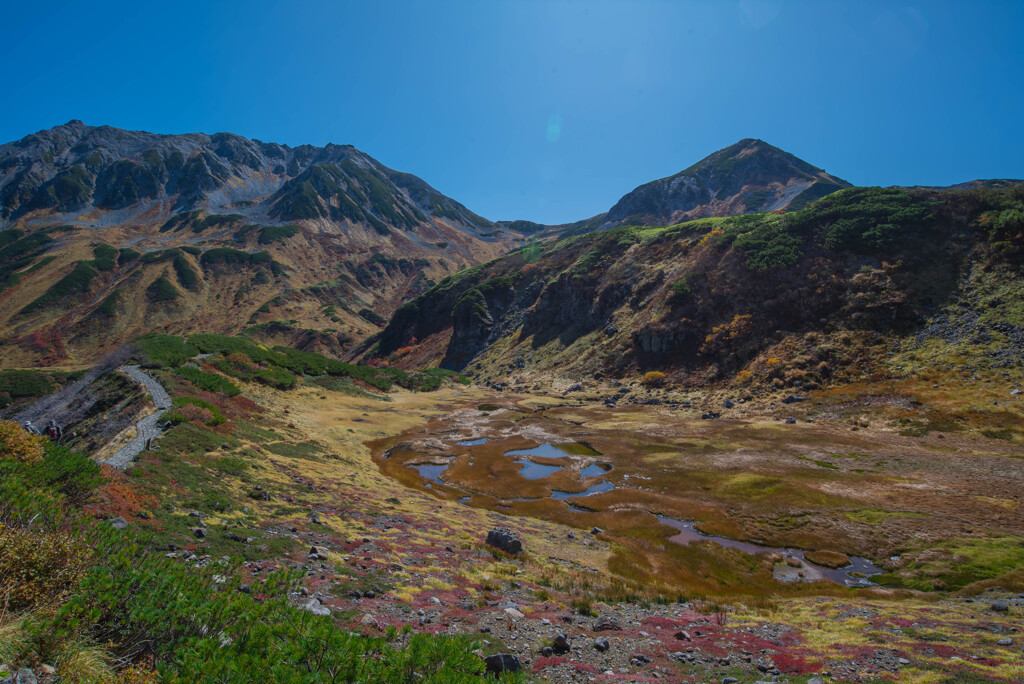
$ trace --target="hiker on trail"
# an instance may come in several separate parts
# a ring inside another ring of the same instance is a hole
[[[46,429],[46,434],[53,442],[59,442],[63,436],[62,428],[56,424],[55,420],[51,419],[47,428]]]
[[[40,431],[34,426],[30,420],[26,420],[24,424],[24,428],[27,433],[34,435],[41,435]]]

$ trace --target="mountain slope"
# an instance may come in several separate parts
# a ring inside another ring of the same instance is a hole
[[[573,235],[623,225],[670,225],[697,218],[731,216],[750,213],[801,208],[809,202],[851,185],[778,148],[756,139],[744,139],[707,157],[675,175],[643,184],[621,198],[609,211],[587,219],[568,224],[545,225],[522,221],[501,221],[496,224],[522,233],[544,237]]]
[[[235,333],[255,324],[274,340],[336,352],[371,333],[398,304],[455,270],[502,254],[522,239],[519,234],[494,225],[413,175],[392,170],[351,146],[289,147],[226,134],[160,135],[73,122],[0,146],[0,240],[6,249],[0,264],[0,341],[0,359],[18,364],[92,359],[119,343],[150,330]]]
[[[393,362],[419,364],[436,358],[449,368],[470,369],[486,380],[527,383],[559,377],[569,380],[661,370],[681,384],[756,377],[766,381],[820,383],[841,373],[866,373],[878,360],[874,347],[887,337],[913,340],[944,308],[952,306],[969,321],[966,330],[982,334],[998,348],[988,350],[998,362],[1021,363],[1024,317],[1017,304],[1024,293],[1024,185],[996,189],[944,190],[849,188],[816,201],[795,212],[703,219],[668,227],[623,227],[526,247],[497,260],[460,272],[398,309],[379,339],[378,352]],[[958,328],[957,345],[967,339]]]
[[[692,219],[713,216],[726,216],[801,207],[809,201],[851,185],[761,140],[746,139],[716,152],[676,175],[644,184],[624,196],[611,208],[602,222],[602,226],[628,225],[669,225]]]

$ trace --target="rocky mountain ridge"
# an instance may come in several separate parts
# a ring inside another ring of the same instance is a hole
[[[350,145],[303,146],[295,147],[247,139],[230,133],[165,135],[100,126],[95,128],[76,120],[0,146],[0,219],[9,225],[33,211],[55,210],[71,221],[94,209],[142,214],[156,206],[165,214],[200,209],[210,213],[233,212],[255,219],[285,221],[320,218],[368,224],[385,235],[393,227],[414,230],[438,216],[465,232],[478,233],[491,229],[492,223],[435,190],[414,175],[393,171]]]
[[[492,224],[413,175],[390,169],[350,145],[286,147],[225,133],[162,135],[73,122],[0,146],[0,358],[15,366],[90,361],[131,338],[149,332],[255,332],[268,342],[291,344],[338,355],[379,328],[397,305],[460,268],[498,256],[522,241],[520,234]]]

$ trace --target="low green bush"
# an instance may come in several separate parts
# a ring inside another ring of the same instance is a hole
[[[146,293],[149,299],[154,302],[172,302],[179,298],[181,294],[168,279],[166,276],[161,275],[147,288]]]
[[[240,393],[240,389],[233,383],[229,380],[219,375],[213,373],[209,373],[193,367],[186,366],[175,369],[174,374],[188,381],[198,388],[210,392],[220,393],[230,396],[235,396]]]
[[[98,274],[96,268],[89,261],[81,261],[76,263],[73,270],[56,283],[45,293],[22,309],[20,313],[27,314],[48,307],[68,297],[88,292],[94,279]]]
[[[213,404],[207,401],[197,397],[187,396],[177,396],[172,399],[172,403],[175,408],[180,408],[188,406],[195,406],[210,412],[212,416],[211,420],[206,421],[206,425],[213,426],[224,424],[226,420],[219,408]]]
[[[150,367],[177,367],[199,354],[201,350],[190,342],[186,342],[183,338],[165,334],[151,333],[134,340],[134,344],[141,352]]]

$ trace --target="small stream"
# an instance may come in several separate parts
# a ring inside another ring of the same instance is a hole
[[[553,490],[551,496],[552,499],[561,500],[590,496],[596,494],[609,491],[615,488],[615,485],[606,481],[602,481],[582,492],[575,493]]]
[[[695,522],[680,520],[658,515],[659,522],[675,528],[680,531],[667,540],[684,546],[692,542],[711,541],[727,548],[733,548],[751,554],[778,553],[788,558],[798,559],[803,565],[802,569],[786,566],[776,569],[775,578],[785,582],[805,580],[825,579],[849,586],[871,586],[875,584],[866,578],[885,572],[863,557],[851,556],[851,564],[845,567],[834,569],[816,565],[806,560],[802,550],[765,546],[702,533],[694,528]],[[803,577],[797,574],[803,572]]]

